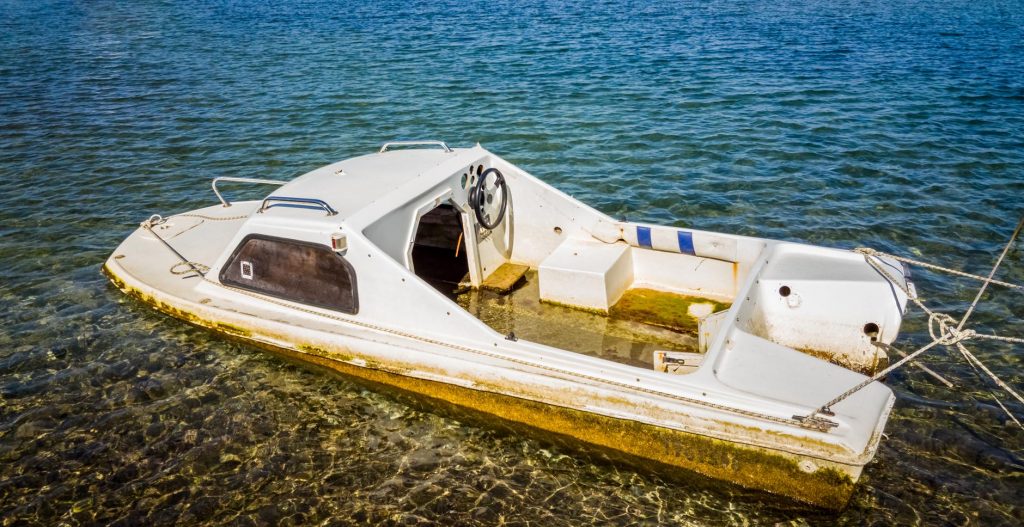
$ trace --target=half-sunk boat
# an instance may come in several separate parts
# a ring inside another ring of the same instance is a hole
[[[287,182],[241,178],[215,178],[212,188],[221,203],[168,217],[153,216],[121,243],[103,269],[118,288],[173,316],[317,365],[649,460],[831,508],[844,507],[866,463],[873,458],[895,397],[888,387],[874,382],[823,411],[822,404],[888,363],[882,345],[896,339],[910,287],[901,264],[883,259],[889,279],[854,252],[694,229],[620,221],[587,206],[481,147],[455,148],[431,141],[387,143],[378,152],[330,164]],[[280,185],[262,200],[231,203],[223,197],[217,184],[231,181]]]

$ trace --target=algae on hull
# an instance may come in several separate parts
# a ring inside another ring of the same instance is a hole
[[[437,404],[450,404],[539,431],[568,437],[597,447],[610,449],[665,466],[683,469],[745,487],[782,495],[829,509],[840,509],[846,505],[855,485],[853,479],[841,470],[830,466],[818,468],[812,472],[806,471],[795,458],[762,448],[742,445],[701,435],[549,404],[486,390],[481,390],[374,369],[252,340],[257,346],[283,356],[333,370],[339,373],[430,400]]]
[[[387,386],[437,402],[450,404],[548,433],[569,437],[597,447],[610,449],[667,466],[677,467],[746,487],[786,496],[827,508],[839,509],[845,506],[854,487],[853,479],[836,465],[821,467],[809,472],[801,468],[796,456],[764,448],[730,442],[702,435],[535,401],[529,399],[409,376],[406,371],[389,371],[385,364],[369,361],[363,366],[331,357],[334,353],[320,346],[298,343],[288,348],[255,339],[249,329],[200,319],[195,315],[162,302],[127,285],[104,266],[104,271],[119,289],[167,314],[291,358],[330,369],[363,380]]]
[[[684,469],[746,487],[786,496],[827,508],[839,509],[846,505],[855,483],[850,476],[837,468],[826,466],[807,473],[794,458],[761,448],[741,445],[697,434],[663,428],[635,421],[610,417],[489,391],[480,390],[373,369],[254,341],[257,346],[293,359],[304,361],[364,380],[438,402],[451,404],[541,431],[569,437],[598,447],[611,449],[667,466]]]

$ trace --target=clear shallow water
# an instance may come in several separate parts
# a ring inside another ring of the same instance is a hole
[[[900,397],[885,438],[847,510],[837,515],[694,478],[672,479],[450,414],[295,366],[156,314],[122,298],[99,274],[100,263],[137,222],[154,212],[169,213],[213,203],[207,181],[219,175],[289,178],[336,159],[362,154],[393,138],[438,138],[462,145],[478,142],[613,216],[843,247],[867,245],[975,271],[986,271],[1024,208],[1024,7],[1021,2],[842,2],[836,1],[601,4],[431,3],[328,4],[43,2],[0,2],[0,395],[0,516],[5,524],[172,523],[419,523],[569,525],[592,523],[749,524],[1018,524],[1024,520],[1024,434],[1010,426],[962,359],[940,350],[927,363],[959,385],[949,391],[914,368],[898,372],[888,380]],[[1021,335],[1024,306],[1021,295],[995,290],[975,317],[978,327]],[[919,271],[914,280],[931,305],[962,313],[975,285]],[[974,346],[991,368],[1024,389],[1020,349]],[[917,314],[905,322],[904,350],[927,339],[924,319]],[[1024,283],[1024,255],[1018,243],[1000,277]]]

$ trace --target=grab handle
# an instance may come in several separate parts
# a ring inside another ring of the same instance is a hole
[[[215,194],[224,207],[230,207],[231,205],[220,193],[217,187],[217,183],[221,181],[248,183],[262,184],[283,185],[287,183],[286,181],[235,177],[218,177],[213,179],[211,186]]]
[[[291,197],[281,196],[270,196],[263,200],[263,201],[258,213],[262,213],[269,208],[271,202],[290,203],[304,205],[312,205],[317,207],[326,211],[328,216],[333,216],[339,213],[323,200],[312,198]]]
[[[453,151],[444,141],[428,140],[426,141],[396,141],[384,143],[378,153],[385,153],[390,147],[401,146],[440,146],[447,154]]]

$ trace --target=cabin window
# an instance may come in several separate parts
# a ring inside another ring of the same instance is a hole
[[[249,235],[239,244],[220,273],[220,281],[224,284],[292,301],[353,314],[358,313],[358,302],[355,272],[350,263],[326,245],[261,235]]]

